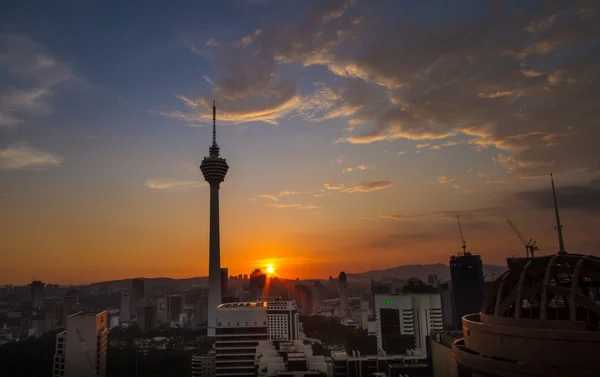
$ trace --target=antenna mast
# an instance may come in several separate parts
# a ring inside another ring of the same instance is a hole
[[[467,254],[466,249],[467,248],[465,239],[464,238],[462,229],[459,216],[457,216],[457,220],[460,234],[462,243],[463,255],[465,255]]]
[[[559,242],[559,250],[558,254],[565,254],[567,253],[565,249],[563,236],[562,231],[562,224],[561,226],[559,211],[557,202],[556,193],[553,177],[553,175],[551,172],[550,177],[551,175],[551,180],[553,195],[555,211],[556,222],[556,226],[555,229],[557,229],[558,236]]]
[[[216,145],[216,100],[213,100],[213,145]]]

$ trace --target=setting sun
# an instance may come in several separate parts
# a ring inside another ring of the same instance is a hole
[[[268,265],[267,268],[267,272],[268,274],[272,274],[274,273],[275,269],[272,265]]]

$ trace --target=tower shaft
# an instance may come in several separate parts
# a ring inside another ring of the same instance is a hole
[[[216,107],[213,103],[213,137],[212,144],[209,149],[209,156],[204,158],[200,166],[200,168],[205,180],[210,184],[210,216],[209,223],[210,227],[209,236],[209,286],[208,309],[208,336],[215,336],[217,306],[222,303],[221,288],[220,247],[220,229],[219,206],[219,195],[220,183],[224,181],[226,175],[229,167],[225,159],[219,157],[219,153],[220,149],[216,142]]]
[[[219,201],[219,194],[220,184],[210,185],[210,223],[209,246],[209,275],[208,310],[208,336],[214,336],[216,321],[216,309],[222,302],[220,273],[220,234]]]

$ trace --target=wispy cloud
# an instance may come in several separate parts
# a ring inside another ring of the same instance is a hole
[[[454,181],[454,178],[447,176],[440,176],[438,177],[437,178],[437,182],[441,184],[446,184],[451,182]]]
[[[315,209],[320,208],[322,207],[310,204],[270,204],[269,207],[283,209]]]
[[[398,156],[401,156],[407,153],[404,151],[400,151],[398,152],[397,153]]]
[[[276,196],[272,195],[264,194],[265,195],[260,195],[260,198],[267,199],[274,201],[279,201],[279,200]]]
[[[6,73],[8,86],[0,88],[0,126],[14,128],[24,122],[23,116],[43,116],[53,113],[51,102],[58,85],[69,82],[85,83],[85,80],[76,74],[69,65],[49,53],[45,47],[22,35],[0,35],[0,70]]]
[[[364,182],[348,186],[342,184],[328,183],[324,184],[325,189],[330,190],[337,190],[346,193],[362,193],[380,190],[386,189],[392,186],[392,181],[371,181],[369,182]]]
[[[64,158],[56,154],[42,151],[35,148],[23,142],[18,142],[0,151],[0,167],[7,169],[43,169],[53,167],[60,167],[64,160]]]
[[[331,160],[332,165],[333,164],[339,164],[344,162],[345,158],[343,155],[340,155]]]
[[[486,184],[491,185],[498,184],[502,184],[507,183],[507,180],[501,179],[498,179],[494,180],[489,180],[485,181]]]
[[[207,75],[203,75],[202,77],[206,82],[212,86],[214,86],[214,83],[212,79]]]
[[[361,171],[366,170],[371,168],[368,165],[362,164],[355,167],[351,167],[342,169],[342,172],[345,173],[356,171]]]
[[[184,180],[162,179],[151,179],[146,182],[146,186],[151,189],[162,190],[172,192],[178,192],[191,190],[196,189],[208,186],[205,182],[194,180]]]

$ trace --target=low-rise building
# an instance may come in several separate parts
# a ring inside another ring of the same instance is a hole
[[[257,348],[258,377],[277,376],[287,376],[300,377],[326,375],[328,368],[327,364],[323,356],[314,356],[312,350],[311,344],[302,340],[294,341],[272,341],[260,342]]]

